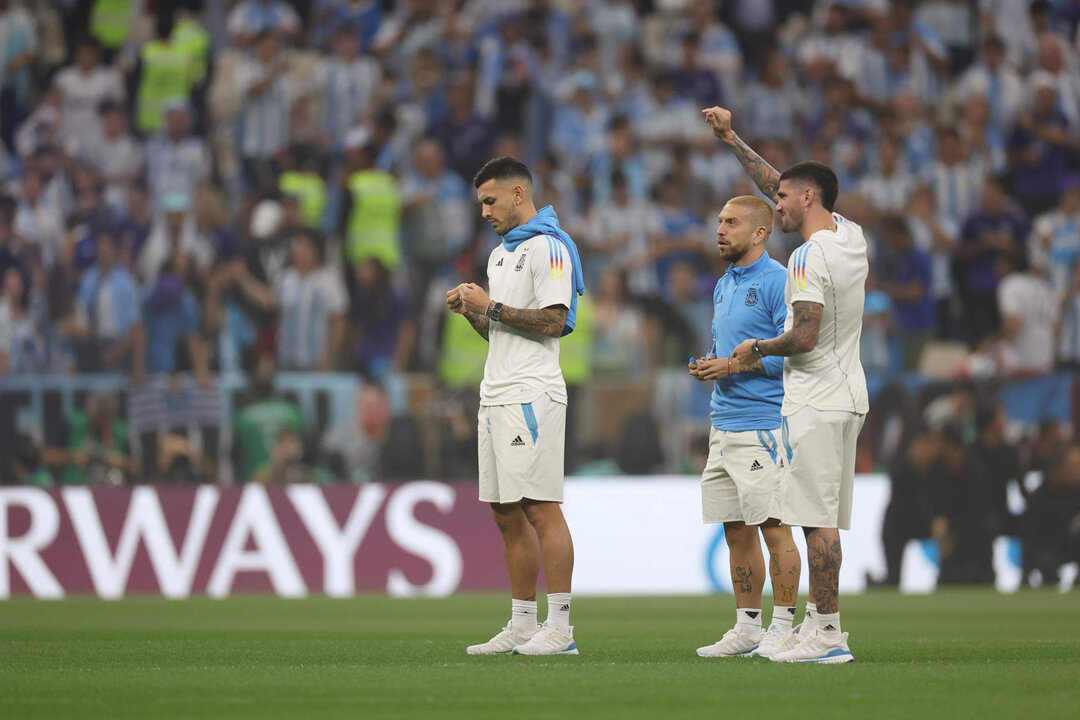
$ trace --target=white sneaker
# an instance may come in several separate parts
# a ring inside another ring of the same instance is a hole
[[[721,640],[711,645],[699,648],[695,651],[698,657],[749,657],[753,651],[757,649],[763,634],[759,629],[757,633],[746,633],[737,625],[725,633]]]
[[[832,664],[852,662],[854,658],[847,644],[848,633],[844,632],[837,637],[832,637],[819,631],[803,639],[793,648],[773,655],[771,659],[775,662],[802,663]]]
[[[776,654],[790,649],[796,646],[799,640],[796,627],[772,625],[763,635],[757,648],[750,652],[750,657],[759,657],[770,658]]]
[[[573,636],[573,625],[568,632],[563,632],[550,626],[545,622],[533,636],[526,642],[513,648],[513,654],[530,655],[579,655]]]
[[[468,654],[475,655],[509,654],[518,646],[524,644],[537,634],[539,626],[535,626],[532,632],[522,632],[514,629],[511,625],[507,625],[501,631],[488,641],[481,644],[469,646],[466,650]]]

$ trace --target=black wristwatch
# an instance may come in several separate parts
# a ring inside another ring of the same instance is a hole
[[[503,308],[503,303],[499,302],[495,302],[493,306],[490,306],[488,316],[492,322],[499,322],[501,317],[501,313]]]
[[[754,356],[758,358],[762,358],[762,355],[759,347],[760,339],[755,339],[752,345],[751,351]]]

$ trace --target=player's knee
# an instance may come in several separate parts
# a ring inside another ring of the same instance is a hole
[[[504,534],[518,532],[528,522],[520,506],[515,504],[510,505],[502,504],[492,504],[493,517],[499,530]]]
[[[761,528],[762,534],[766,542],[770,549],[779,546],[786,546],[792,543],[792,538],[790,527],[776,525],[772,526],[763,525]]]
[[[524,502],[522,506],[523,513],[529,523],[539,532],[549,527],[555,526],[562,521],[561,511],[557,503],[552,503]]]
[[[750,527],[740,521],[738,522],[730,522],[724,523],[726,541],[730,547],[745,547],[756,541],[757,527]]]

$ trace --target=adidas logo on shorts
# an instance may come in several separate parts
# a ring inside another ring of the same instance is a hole
[[[756,458],[750,468],[751,471],[757,471],[763,469],[763,467],[759,462]]]
[[[518,446],[524,446],[525,443],[519,434],[511,443],[511,447]]]

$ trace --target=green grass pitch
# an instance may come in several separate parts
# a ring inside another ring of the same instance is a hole
[[[439,600],[402,600],[370,595],[348,600],[235,597],[227,600],[134,598],[111,602],[83,598],[52,602],[18,599],[0,604],[0,718],[506,718],[718,718],[751,717],[865,718],[1059,718],[1080,716],[1080,595],[1030,590],[1006,597],[989,591],[948,592],[916,597],[878,591],[842,600],[842,618],[857,662],[838,666],[779,665],[756,659],[707,660],[694,657],[695,647],[716,641],[732,620],[732,597],[575,599],[573,614],[580,657],[466,656],[464,646],[489,638],[509,614],[506,596],[466,594]]]

